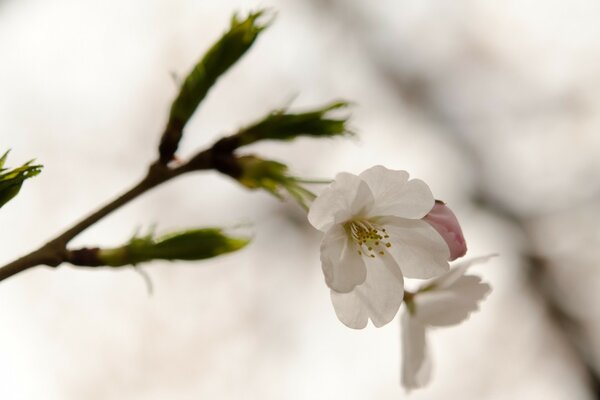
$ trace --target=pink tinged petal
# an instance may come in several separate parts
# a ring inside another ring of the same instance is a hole
[[[449,269],[448,259],[450,254],[448,247],[442,237],[427,223],[421,220],[412,220],[394,217],[380,218],[377,222],[385,227],[388,235],[391,246],[387,249],[399,265],[403,275],[408,278],[429,279],[446,273]]]
[[[341,173],[336,176],[335,181],[328,187],[315,199],[310,208],[308,215],[309,222],[316,228],[325,232],[335,223],[343,222],[355,215],[364,214],[373,202],[373,197],[367,184],[361,180],[358,176],[347,173]]]
[[[436,202],[433,208],[423,219],[434,227],[446,242],[450,250],[450,261],[454,260],[465,255],[467,251],[466,243],[459,223],[455,215],[451,210],[451,209],[441,202]]]
[[[415,179],[408,181],[409,175],[406,171],[391,170],[381,166],[374,166],[359,175],[368,185],[373,195],[375,201],[373,207],[369,212],[369,216],[386,216],[388,215],[412,219],[418,219],[422,218],[431,210],[434,205],[434,198],[427,184],[420,180]]]
[[[458,324],[468,319],[471,313],[478,310],[478,303],[485,298],[492,288],[486,283],[482,283],[478,276],[462,276],[449,287],[441,290],[435,289],[418,293],[414,296],[413,300],[415,308],[415,317],[424,324],[434,326],[449,326]]]
[[[415,319],[406,311],[402,316],[401,322],[402,338],[402,358],[401,383],[408,391],[425,386],[431,380],[431,362],[427,350],[425,326],[419,321]]]
[[[371,320],[376,327],[381,327],[392,321],[398,311],[403,299],[404,291],[403,279],[397,264],[388,254],[382,257],[368,262],[367,267],[367,277],[365,282],[349,293],[339,293],[331,291],[332,303],[339,320],[350,328],[361,329],[367,325],[367,318]]]
[[[356,286],[361,284],[365,281],[367,274],[364,262],[362,258],[359,254],[354,242],[349,239],[344,229],[341,225],[336,225],[326,233],[321,246],[321,259],[322,267],[326,282],[329,288],[341,293],[346,293],[352,291]]]

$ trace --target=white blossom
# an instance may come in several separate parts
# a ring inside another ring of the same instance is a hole
[[[358,175],[339,173],[335,180],[312,204],[308,217],[312,225],[325,233],[321,248],[321,261],[325,280],[331,291],[331,298],[338,318],[347,326],[358,329],[365,327],[369,319],[378,327],[386,324],[394,318],[403,300],[404,286],[403,277],[426,279],[438,276],[448,271],[450,252],[448,246],[440,234],[428,223],[422,220],[433,208],[435,200],[429,188],[423,181],[417,179],[409,180],[408,172],[391,170],[381,166],[375,166]]]
[[[487,283],[483,283],[479,277],[470,275],[464,275],[468,268],[474,264],[484,262],[494,256],[487,256],[474,259],[468,262],[462,263],[453,268],[447,273],[431,281],[419,289],[416,293],[406,296],[405,300],[407,307],[401,318],[402,340],[402,366],[401,381],[403,386],[408,390],[419,388],[427,384],[431,377],[431,362],[427,347],[426,332],[429,327],[436,327],[456,325],[468,319],[470,314],[478,309],[478,304],[492,289]]]

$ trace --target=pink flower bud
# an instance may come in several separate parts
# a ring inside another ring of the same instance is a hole
[[[465,255],[467,250],[466,243],[461,228],[457,219],[453,212],[442,202],[436,200],[434,207],[432,209],[423,219],[427,222],[441,235],[448,245],[450,252],[450,261],[454,260]]]

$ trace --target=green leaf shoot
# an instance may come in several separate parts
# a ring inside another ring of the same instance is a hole
[[[125,245],[117,248],[99,249],[96,256],[100,264],[115,267],[137,264],[154,260],[185,260],[192,261],[212,258],[222,254],[233,252],[241,249],[249,243],[249,238],[231,237],[225,234],[221,228],[203,228],[174,232],[156,238],[153,233],[145,236],[135,236]]]
[[[0,159],[0,208],[16,196],[19,192],[24,181],[37,175],[41,172],[42,167],[41,165],[33,164],[34,160],[31,160],[19,167],[12,169],[4,168],[9,152],[7,150]]]
[[[292,140],[300,136],[309,136],[321,138],[340,136],[352,134],[348,127],[348,116],[333,117],[331,113],[337,110],[342,110],[347,108],[349,104],[343,101],[337,101],[322,107],[302,113],[292,113],[284,109],[274,111],[262,119],[247,127],[240,130],[236,135],[238,139],[237,146],[244,146],[260,140],[274,140],[287,141]]]
[[[182,136],[182,130],[216,81],[247,52],[262,31],[268,26],[269,22],[262,24],[258,21],[265,15],[265,11],[261,10],[248,15],[245,19],[241,20],[235,15],[232,17],[230,29],[210,48],[187,76],[180,88],[180,92],[172,104],[168,122],[159,147],[161,161],[165,163],[171,160],[177,148]]]

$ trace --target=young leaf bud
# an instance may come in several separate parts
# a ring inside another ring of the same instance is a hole
[[[255,41],[261,31],[265,29],[268,24],[258,24],[258,19],[265,14],[264,10],[249,14],[247,18],[241,21],[234,15],[232,19],[230,29],[211,47],[188,75],[182,85],[179,94],[172,104],[168,122],[159,147],[160,159],[165,164],[171,160],[178,146],[184,127],[217,79],[242,57]]]
[[[287,165],[271,160],[266,160],[253,156],[242,156],[237,159],[241,171],[241,175],[237,179],[241,184],[250,189],[263,189],[280,199],[284,198],[282,192],[286,192],[299,203],[302,207],[307,208],[308,202],[314,199],[315,195],[311,192],[302,186],[303,180],[293,176],[289,175]]]
[[[261,120],[248,127],[244,128],[235,135],[238,140],[237,146],[243,146],[261,140],[269,139],[272,140],[292,140],[299,136],[328,137],[339,136],[351,133],[347,127],[348,117],[346,116],[335,118],[330,115],[332,111],[347,108],[349,103],[343,102],[334,102],[324,107],[302,113],[288,113],[286,109],[276,110]]]
[[[187,260],[191,261],[212,258],[222,254],[236,251],[246,246],[249,242],[248,238],[228,237],[220,228],[206,228],[175,232],[156,238],[151,234],[144,237],[134,237],[125,245],[117,248],[107,249],[98,249],[96,256],[100,265],[106,265],[116,267],[128,265],[135,265],[140,263],[159,259],[164,260]]]
[[[0,159],[0,208],[18,194],[24,181],[39,174],[41,171],[42,165],[32,165],[33,159],[20,167],[10,170],[3,168],[9,153],[8,150]]]

